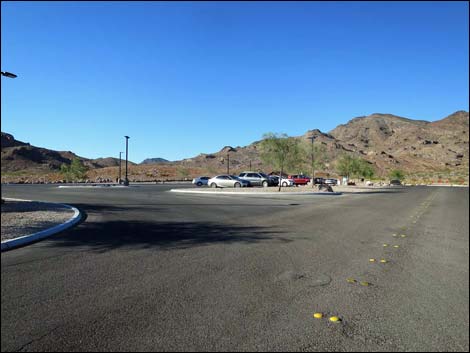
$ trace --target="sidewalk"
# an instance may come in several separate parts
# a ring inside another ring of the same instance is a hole
[[[7,199],[1,206],[1,251],[25,244],[47,237],[63,230],[73,225],[79,221],[80,217],[80,212],[76,209],[70,206],[62,204],[50,203],[13,199]]]

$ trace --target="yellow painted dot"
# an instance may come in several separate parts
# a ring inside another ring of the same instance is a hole
[[[313,316],[314,318],[319,319],[323,318],[323,314],[321,313],[317,313],[319,312],[313,314]]]
[[[348,277],[347,282],[352,283],[358,282],[353,278],[349,278]]]
[[[375,262],[376,260],[377,259],[371,258],[370,257],[369,262]]]
[[[399,235],[403,238],[405,238],[407,236],[404,234]]]
[[[364,281],[362,281],[359,283],[363,286],[369,286],[370,284],[371,283]]]
[[[332,322],[340,322],[341,320],[340,318],[336,316],[333,316],[328,319]]]
[[[383,247],[388,247],[388,244],[383,244]]]
[[[393,247],[395,248],[399,248],[399,245],[394,245]]]
[[[381,259],[380,261],[381,263],[385,263],[388,261],[384,259]]]

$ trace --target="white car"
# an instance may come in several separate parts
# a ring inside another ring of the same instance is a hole
[[[294,186],[295,184],[294,180],[292,179],[282,177],[280,186],[287,187]],[[275,175],[269,175],[270,179],[272,180],[274,185],[278,186],[279,184],[279,176]]]
[[[283,178],[281,180],[281,186],[284,187],[290,187],[295,185],[294,181],[293,179]]]
[[[192,182],[192,184],[194,184],[198,186],[207,185],[208,185],[208,181],[210,178],[211,177],[203,176],[202,177],[198,177],[193,179]]]

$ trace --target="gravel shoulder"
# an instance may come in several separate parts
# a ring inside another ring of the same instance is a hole
[[[31,201],[7,200],[1,207],[1,242],[32,234],[54,227],[67,221],[73,217],[74,211],[62,205]]]

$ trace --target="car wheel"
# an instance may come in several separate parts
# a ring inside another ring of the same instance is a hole
[[[263,181],[262,186],[264,187],[268,187],[268,181]]]
[[[237,188],[241,187],[241,184],[237,182],[237,183],[234,184],[234,187]]]
[[[282,185],[283,187],[287,187],[287,182],[283,182]]]
[[[202,186],[202,182],[197,182],[197,186],[200,186],[198,187]]]
[[[210,187],[211,185],[211,188],[217,188],[217,184],[215,183],[211,183]]]

